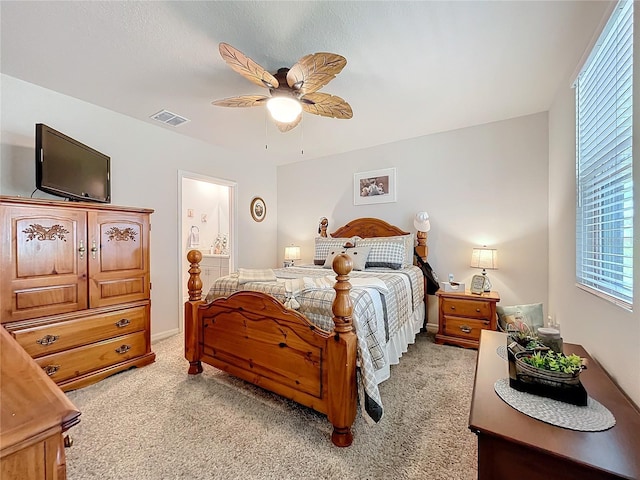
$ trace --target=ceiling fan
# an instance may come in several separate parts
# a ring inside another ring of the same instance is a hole
[[[232,69],[255,84],[269,89],[269,95],[245,95],[213,101],[212,105],[230,107],[249,107],[266,105],[280,132],[290,131],[298,125],[302,118],[302,111],[322,116],[349,120],[353,115],[350,105],[340,97],[317,91],[331,81],[343,69],[347,62],[345,58],[336,54],[323,52],[306,55],[290,68],[281,68],[273,75],[241,52],[226,43],[220,43],[219,50],[222,57]]]

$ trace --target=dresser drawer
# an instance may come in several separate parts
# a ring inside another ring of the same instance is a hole
[[[469,300],[460,298],[453,299],[451,298],[443,298],[441,301],[441,306],[444,315],[453,315],[465,317],[480,318],[489,319],[491,314],[491,306],[488,302],[482,301]]]
[[[449,316],[445,316],[444,321],[445,325],[444,332],[447,335],[475,340],[479,340],[481,329],[491,329],[490,320],[480,320],[468,318],[464,318]]]
[[[52,380],[59,382],[78,377],[96,370],[106,367],[143,355],[147,352],[146,335],[143,331],[103,341],[35,359],[36,363],[42,367]]]
[[[13,332],[18,343],[34,358],[122,335],[144,330],[147,324],[147,306],[140,306],[107,313],[21,330]]]

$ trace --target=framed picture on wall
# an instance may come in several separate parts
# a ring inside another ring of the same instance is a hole
[[[266,205],[263,199],[259,197],[254,197],[251,202],[250,209],[251,214],[254,221],[259,222],[263,221],[266,215]]]
[[[364,172],[354,173],[354,205],[364,205],[396,202],[396,171],[395,167]]]

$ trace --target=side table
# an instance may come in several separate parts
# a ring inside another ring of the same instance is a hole
[[[496,310],[496,304],[501,300],[497,291],[486,292],[479,295],[468,292],[446,292],[439,290],[436,294],[439,299],[439,321],[438,332],[435,337],[436,343],[441,344],[446,343],[468,348],[478,348],[481,330],[496,330],[497,323]]]

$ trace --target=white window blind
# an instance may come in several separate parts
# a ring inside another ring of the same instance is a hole
[[[576,82],[577,132],[577,162],[576,273],[578,286],[630,309],[633,301],[633,189],[632,166],[632,131],[633,1],[622,0],[617,6]]]

